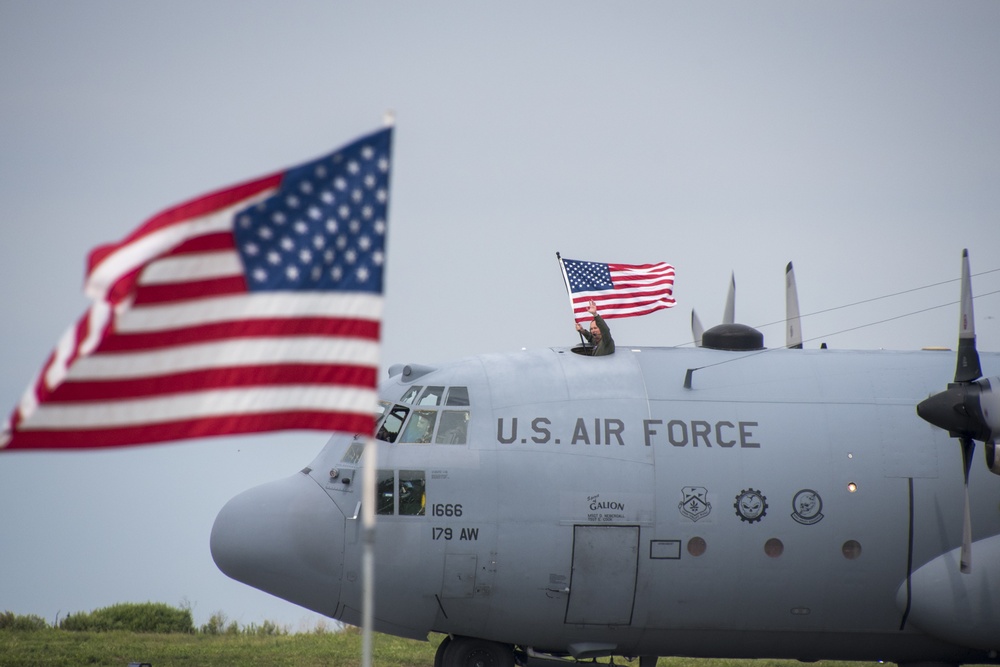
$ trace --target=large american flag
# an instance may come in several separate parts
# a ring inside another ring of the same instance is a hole
[[[592,317],[587,310],[590,300],[595,301],[598,312],[604,319],[621,318],[643,315],[662,309],[673,307],[676,303],[673,297],[674,267],[665,263],[646,264],[636,265],[592,262],[561,258],[576,322],[582,323],[589,322]]]
[[[196,198],[152,217],[122,241],[91,252],[85,289],[93,305],[65,334],[0,435],[0,449],[49,449],[120,446],[229,434],[294,429],[371,433],[376,399],[392,129],[386,127],[313,162]]]

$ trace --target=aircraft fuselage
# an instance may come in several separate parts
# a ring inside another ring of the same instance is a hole
[[[962,468],[956,441],[916,416],[915,405],[942,387],[952,373],[953,355],[939,352],[771,350],[761,353],[622,347],[608,357],[584,357],[562,348],[477,356],[435,369],[412,367],[391,377],[379,388],[385,411],[379,423],[375,627],[380,631],[422,639],[434,631],[575,656],[629,655],[963,662],[993,661],[1000,646],[1000,601],[987,594],[1000,578],[1000,482],[977,461],[971,476],[974,574],[959,575],[955,551],[961,542]],[[350,624],[361,623],[361,440],[336,435],[302,474],[237,496],[222,512],[212,533],[213,552],[221,569],[235,578]],[[997,354],[982,354],[985,374],[1000,372]],[[685,373],[693,367],[692,384],[684,388]]]

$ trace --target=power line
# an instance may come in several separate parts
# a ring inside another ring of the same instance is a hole
[[[923,286],[912,288],[885,295],[862,300],[801,315],[800,319],[844,309],[851,307],[870,303],[948,284],[958,282],[961,278],[954,278]],[[917,314],[958,303],[957,301],[947,303],[882,321],[886,322],[913,314]],[[786,323],[786,318],[771,323],[754,326],[758,329]],[[1000,268],[994,269],[972,274],[975,277],[1000,272]],[[992,292],[975,296],[974,298],[989,296],[998,292]],[[861,328],[869,325],[862,325],[854,328]],[[873,321],[872,325],[882,323]],[[848,329],[844,331],[850,331],[854,329]]]
[[[956,300],[946,303],[937,305],[872,322],[867,323],[808,339],[803,342],[811,342],[822,338],[826,338],[880,324],[901,319],[915,315],[950,306],[956,305],[960,302]],[[1000,289],[980,295],[974,296],[974,299],[1000,294]],[[827,311],[818,311],[821,312],[829,312]],[[898,294],[903,294],[903,291]]]

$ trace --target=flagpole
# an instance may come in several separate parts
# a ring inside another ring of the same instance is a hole
[[[570,287],[569,282],[564,263],[559,252],[557,250],[556,254],[567,292],[571,308],[571,312],[575,325],[576,323],[575,308],[572,297],[572,293]],[[581,342],[581,344],[586,345],[587,343],[582,331],[578,330]]]
[[[363,543],[362,562],[362,648],[361,667],[372,667],[373,661],[374,591],[375,585],[375,565],[374,550],[376,530],[376,499],[377,469],[378,462],[376,438],[368,436],[363,456],[362,501],[362,539]],[[383,115],[383,125],[392,128],[395,124],[395,112],[387,109]]]
[[[362,539],[363,543],[362,570],[362,667],[372,667],[372,640],[374,613],[374,552],[375,530],[376,480],[376,470],[378,465],[376,440],[369,436],[363,454],[362,505]]]

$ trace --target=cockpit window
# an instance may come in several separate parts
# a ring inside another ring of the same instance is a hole
[[[408,404],[414,403],[416,398],[419,394],[423,387],[418,385],[410,388],[406,391],[400,400],[400,402]]]
[[[419,401],[419,405],[424,406],[436,406],[441,404],[444,394],[444,386],[428,386],[421,395]]]
[[[444,410],[441,414],[440,426],[438,432],[436,440],[436,444],[466,444],[467,431],[469,415],[469,411]]]
[[[385,415],[392,404],[390,402],[382,400],[378,400],[378,407],[375,416],[376,424],[377,426]]]
[[[449,389],[447,401],[447,406],[468,406],[469,404],[468,388],[464,386],[454,386]]]
[[[470,403],[468,386],[454,386],[420,385],[409,387],[394,406],[386,401],[379,401],[381,415],[376,423],[376,438],[391,443],[404,443],[467,444],[470,411],[466,409],[441,409],[445,407],[468,407]],[[419,406],[418,410],[407,406]]]
[[[410,409],[400,405],[395,405],[388,413],[385,417],[382,424],[377,431],[376,438],[383,441],[394,443]]]
[[[431,410],[415,410],[410,418],[400,441],[404,443],[427,443],[431,442],[431,438],[436,420],[437,415],[437,411]]]

